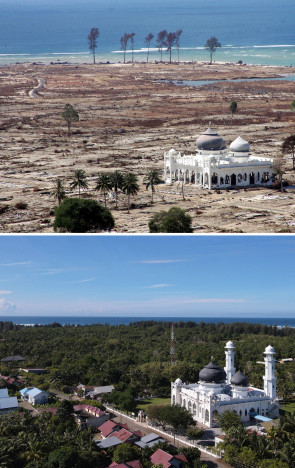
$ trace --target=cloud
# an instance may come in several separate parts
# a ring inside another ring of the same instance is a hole
[[[138,261],[135,263],[146,264],[161,264],[178,263],[186,262],[189,260],[183,259],[156,259],[152,260],[146,260]]]
[[[175,285],[172,284],[168,284],[162,283],[164,284],[156,284],[144,287],[147,289],[160,288],[162,288],[171,287]]]
[[[0,295],[5,295],[10,294],[13,292],[11,291],[0,291]]]
[[[25,265],[31,264],[31,261],[26,261],[22,262],[13,262],[0,264],[0,267],[14,266]]]
[[[79,284],[84,283],[91,282],[95,280],[96,280],[95,276],[94,278],[91,278],[79,280],[68,283],[71,284]]]
[[[195,298],[190,299],[185,299],[181,302],[184,304],[203,303],[241,303],[245,302],[245,299],[241,299],[223,298]]]
[[[16,309],[16,305],[12,303],[7,301],[3,298],[0,298],[0,313],[3,312],[14,312]]]

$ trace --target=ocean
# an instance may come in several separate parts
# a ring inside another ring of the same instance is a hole
[[[146,47],[143,39],[151,32],[156,37],[158,32],[164,29],[169,31],[183,30],[180,40],[180,60],[205,61],[209,60],[208,52],[204,48],[205,41],[212,36],[216,36],[223,46],[213,55],[215,61],[234,62],[241,60],[245,63],[269,65],[295,65],[295,41],[294,28],[295,6],[294,0],[234,0],[145,0],[0,0],[0,65],[18,62],[44,62],[92,63],[92,55],[88,48],[87,35],[92,27],[97,27],[100,32],[96,54],[96,62],[118,62],[124,60],[120,48],[120,37],[126,33],[135,32],[134,61],[146,61]],[[150,60],[159,60],[160,56],[154,39],[151,44]],[[171,58],[176,60],[177,55],[174,49]],[[168,54],[164,54],[164,58],[168,61]],[[131,59],[130,50],[126,57]]]
[[[190,321],[198,323],[202,322],[207,323],[218,323],[222,322],[226,324],[229,323],[240,322],[257,323],[265,325],[272,325],[280,327],[288,326],[289,327],[295,327],[295,318],[288,318],[278,317],[274,318],[258,317],[123,317],[101,317],[53,316],[0,316],[0,321],[10,321],[14,323],[28,326],[49,324],[56,322],[62,325],[92,325],[97,324],[120,325],[127,325],[131,323],[142,321],[150,321],[177,322],[181,321],[186,322]]]

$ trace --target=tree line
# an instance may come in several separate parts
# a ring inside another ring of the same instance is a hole
[[[177,52],[177,61],[179,61],[180,37],[182,33],[182,29],[179,29],[174,32],[168,32],[167,30],[163,30],[158,33],[155,42],[160,55],[160,61],[162,62],[164,49],[169,55],[169,63],[172,63],[172,51],[174,47]],[[134,60],[134,46],[136,33],[133,32],[129,33],[124,32],[120,39],[120,45],[122,52],[123,50],[124,63],[126,63],[126,54],[130,43],[131,57],[132,64]],[[95,50],[97,47],[97,40],[100,35],[98,28],[92,27],[88,36],[88,40],[89,48],[92,52],[93,56],[93,62],[95,65]],[[213,55],[217,49],[221,47],[221,44],[215,36],[211,36],[205,43],[204,48],[209,51],[210,59],[210,64],[212,63]],[[149,62],[150,49],[152,41],[155,37],[151,32],[145,37],[144,42],[147,47],[147,55],[146,62]]]

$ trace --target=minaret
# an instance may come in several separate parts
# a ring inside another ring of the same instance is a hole
[[[269,345],[265,350],[264,352],[265,356],[264,360],[265,362],[265,375],[263,376],[264,384],[264,393],[272,399],[276,398],[276,382],[277,378],[275,376],[275,361],[274,354],[275,356],[275,351],[273,347]]]
[[[234,349],[234,345],[232,341],[228,341],[226,344],[225,349],[226,349],[225,353],[226,357],[226,364],[224,368],[224,369],[226,373],[226,380],[227,384],[231,384],[231,379],[235,373],[234,360],[234,353],[235,355]]]
[[[172,323],[171,328],[171,339],[170,356],[170,360],[171,364],[174,364],[175,360],[175,346],[174,329],[174,323]]]

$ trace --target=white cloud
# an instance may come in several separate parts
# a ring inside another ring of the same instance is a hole
[[[71,282],[68,284],[78,284],[91,282],[97,279],[94,277],[92,278],[84,279]]]
[[[171,287],[175,285],[172,284],[168,284],[162,283],[164,284],[156,284],[144,287],[147,289],[160,288],[162,288]]]
[[[5,295],[10,294],[13,292],[11,291],[0,291],[0,295]]]
[[[26,261],[22,262],[13,262],[0,264],[0,267],[14,266],[25,265],[31,264],[31,261]]]
[[[3,312],[14,312],[16,309],[16,305],[12,303],[7,301],[3,298],[0,298],[0,313]]]
[[[155,259],[153,260],[144,260],[136,262],[136,263],[145,264],[162,264],[177,263],[181,263],[189,261],[185,259]]]

